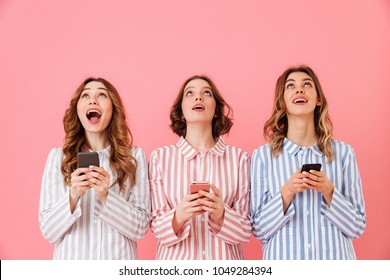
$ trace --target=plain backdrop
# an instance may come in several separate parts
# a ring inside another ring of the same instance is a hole
[[[53,246],[42,237],[38,223],[38,210],[41,178],[48,153],[52,147],[62,146],[64,136],[62,118],[75,89],[88,76],[104,77],[114,84],[123,98],[135,143],[146,151],[148,158],[153,148],[174,143],[179,139],[169,130],[169,110],[181,85],[186,78],[195,74],[208,74],[234,109],[234,125],[226,140],[229,144],[239,146],[250,153],[265,142],[262,136],[262,128],[272,109],[274,88],[277,77],[290,65],[307,64],[318,74],[329,103],[331,117],[334,124],[334,138],[348,143],[354,147],[362,179],[367,215],[367,228],[362,237],[353,242],[359,259],[390,259],[390,204],[389,161],[390,47],[390,2],[385,0],[329,0],[325,1],[255,0],[234,1],[224,0],[105,1],[101,0],[63,1],[39,0],[32,1],[0,0],[0,149],[0,259],[52,259]],[[139,243],[140,259],[154,259],[156,240],[150,232]],[[258,259],[262,257],[260,241],[253,239],[244,246],[245,259]]]

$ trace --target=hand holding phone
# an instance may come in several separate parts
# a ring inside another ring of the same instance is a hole
[[[316,163],[312,164],[303,164],[301,170],[301,172],[307,171],[305,172],[310,172],[310,170],[314,170],[319,171],[321,170],[321,166],[323,166],[319,163]]]

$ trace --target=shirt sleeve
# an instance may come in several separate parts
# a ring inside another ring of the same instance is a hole
[[[103,221],[119,231],[122,234],[132,240],[136,241],[144,237],[148,231],[150,210],[150,194],[147,173],[147,164],[145,152],[139,148],[133,148],[134,154],[137,164],[136,184],[131,187],[131,192],[127,201],[123,196],[110,189],[109,189],[106,202],[104,203],[98,199],[97,200],[95,206],[95,215]]]
[[[222,226],[218,226],[213,219],[209,218],[209,224],[211,232],[223,240],[227,243],[234,244],[249,242],[252,233],[251,230],[251,223],[249,215],[249,204],[250,182],[250,158],[248,153],[244,153],[239,162],[238,167],[238,176],[239,174],[237,190],[229,190],[236,192],[236,198],[233,205],[230,206],[225,203],[225,212]]]
[[[59,243],[63,238],[65,234],[81,215],[82,212],[79,200],[72,214],[70,211],[70,207],[69,188],[64,183],[64,178],[61,171],[62,152],[60,148],[55,148],[50,151],[46,163],[42,180],[40,197],[39,214],[39,223],[40,229],[45,239],[46,239],[51,243]]]
[[[262,147],[254,151],[252,158],[251,175],[251,211],[252,229],[254,237],[264,242],[266,242],[280,230],[295,214],[295,208],[293,202],[291,202],[286,212],[283,211],[283,203],[280,191],[273,193],[270,189],[267,183],[267,176],[263,158],[267,150],[263,147]]]
[[[355,239],[361,236],[365,230],[366,222],[366,218],[365,205],[363,197],[361,180],[354,152],[352,148],[348,146],[346,153],[346,159],[343,168],[343,181],[342,186],[335,186],[333,195],[330,207],[328,207],[324,199],[322,199],[321,206],[321,213],[328,221],[334,225],[348,237],[348,238]]]
[[[175,245],[188,237],[190,230],[190,222],[188,221],[184,224],[181,230],[176,235],[172,226],[172,220],[175,212],[175,208],[173,208],[168,204],[162,178],[158,151],[156,151],[151,154],[150,160],[149,171],[152,207],[151,230],[154,235],[162,245],[167,246]]]

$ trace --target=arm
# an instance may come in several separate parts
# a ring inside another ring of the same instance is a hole
[[[64,235],[68,230],[76,221],[81,215],[80,201],[75,203],[73,212],[70,211],[70,197],[69,188],[64,185],[64,178],[61,172],[61,163],[63,155],[61,151],[58,147],[57,149],[52,149],[48,156],[42,180],[41,189],[39,211],[39,221],[40,229],[45,239],[52,243],[58,243],[63,239]]]
[[[137,162],[136,184],[132,187],[131,186],[130,194],[127,200],[124,197],[122,193],[118,194],[114,190],[109,189],[105,202],[99,199],[96,201],[95,208],[95,215],[103,221],[120,232],[126,237],[135,241],[144,237],[147,232],[149,223],[150,205],[149,187],[147,175],[147,165],[145,152],[139,148],[133,148],[134,156]]]
[[[252,228],[254,236],[264,242],[266,242],[280,230],[295,214],[295,208],[293,203],[291,203],[291,199],[283,197],[281,191],[274,192],[272,188],[268,184],[267,176],[268,176],[264,158],[271,157],[264,146],[254,151],[252,158],[251,175],[251,210]]]
[[[209,214],[209,225],[212,233],[226,242],[232,244],[237,244],[249,241],[251,234],[251,224],[249,214],[250,171],[250,159],[248,153],[243,153],[239,161],[238,168],[238,172],[237,189],[229,191],[235,191],[236,195],[234,203],[231,207],[222,201],[221,200],[222,207],[224,212],[221,212],[222,218],[215,218],[212,211]],[[213,186],[214,194],[203,192],[201,192],[212,200],[214,195],[220,196],[220,191],[214,187]],[[206,206],[207,202],[205,202]]]
[[[159,152],[163,154],[164,150],[157,150],[151,154],[150,160],[149,171],[150,185],[151,191],[152,213],[151,229],[154,235],[162,245],[167,246],[171,246],[180,242],[188,237],[190,229],[190,221],[186,221],[183,225],[174,225],[182,228],[178,229],[173,227],[173,220],[175,216],[175,208],[168,203],[164,189],[163,181],[160,163],[160,157]]]
[[[330,206],[328,206],[325,199],[322,200],[321,207],[321,213],[327,220],[338,228],[348,237],[352,239],[358,238],[362,235],[366,225],[366,216],[365,207],[360,176],[356,160],[353,149],[349,145],[345,153],[345,160],[343,168],[342,186],[335,186]]]

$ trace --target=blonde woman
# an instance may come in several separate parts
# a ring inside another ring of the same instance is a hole
[[[63,121],[65,132],[64,146],[52,149],[48,157],[42,181],[39,216],[40,229],[44,237],[50,242],[55,244],[54,259],[137,259],[137,241],[147,233],[149,222],[150,204],[146,156],[142,149],[132,146],[132,135],[127,125],[124,107],[120,97],[114,86],[103,78],[88,78],[77,89],[65,114]],[[77,168],[77,152],[98,151],[99,166],[92,166],[85,168]]]
[[[252,185],[251,196],[251,214],[254,236],[262,241],[263,259],[356,259],[352,241],[361,236],[365,228],[366,215],[360,177],[353,148],[342,142],[332,139],[332,126],[328,113],[328,105],[319,81],[312,69],[306,66],[288,68],[277,80],[273,112],[264,127],[264,136],[269,143],[255,150],[252,157],[251,178]],[[301,171],[302,164],[321,163],[321,170]]]

